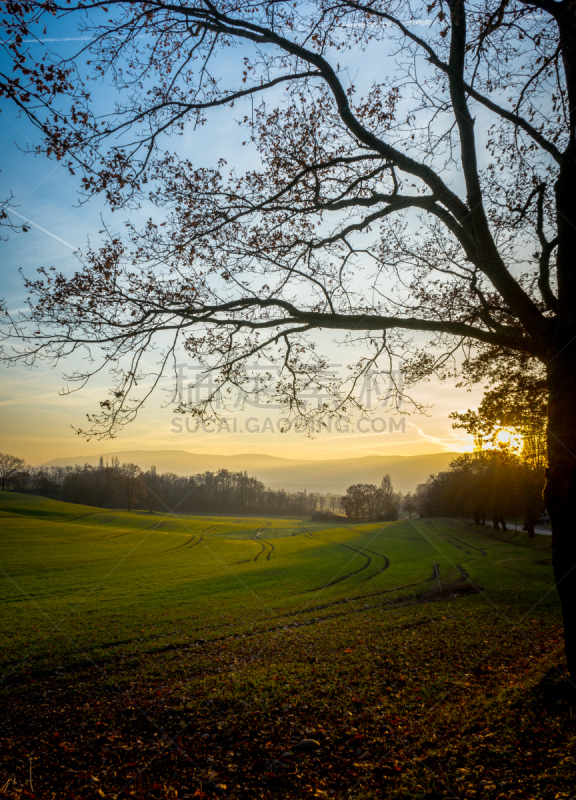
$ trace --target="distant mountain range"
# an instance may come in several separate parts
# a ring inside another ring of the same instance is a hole
[[[134,451],[122,451],[114,454],[122,463],[137,463],[144,471],[154,465],[159,472],[172,472],[182,476],[221,469],[233,471],[245,471],[261,480],[267,487],[289,491],[307,490],[328,493],[343,493],[349,485],[360,483],[380,483],[384,474],[390,473],[395,488],[403,492],[412,491],[432,474],[445,469],[460,453],[448,452],[407,456],[396,455],[374,456],[347,459],[303,460],[290,459],[261,454],[236,454],[228,456],[194,453],[180,450]],[[42,466],[98,465],[101,455],[53,459]],[[104,462],[111,460],[111,453],[102,453]]]

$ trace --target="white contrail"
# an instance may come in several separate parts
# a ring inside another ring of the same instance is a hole
[[[84,41],[96,41],[95,37],[49,37],[47,38],[35,38],[23,40],[23,43],[34,43],[39,44]],[[346,23],[340,27],[350,29],[357,29],[366,27],[371,25],[374,26],[378,25],[381,27],[395,27],[393,22],[384,23],[377,21]],[[429,26],[435,23],[437,20],[408,20],[403,23],[406,27],[423,26]],[[151,35],[139,35],[132,38],[135,39],[147,39],[152,38]]]
[[[21,40],[25,43],[36,43],[40,44],[49,43],[70,42],[81,41],[96,41],[95,37],[64,37],[60,38],[36,38],[25,40]],[[132,38],[136,39],[146,39],[152,37],[149,35],[140,35]]]
[[[39,39],[35,38],[26,40],[21,40],[25,43],[37,43],[56,42],[79,41],[89,41],[93,40],[93,37],[68,37],[66,38],[49,38]]]
[[[61,238],[22,215],[11,208],[9,208],[5,211],[10,214],[14,214],[24,220],[31,225],[35,227],[41,231],[47,234],[72,250],[75,251],[77,248],[73,246]]]

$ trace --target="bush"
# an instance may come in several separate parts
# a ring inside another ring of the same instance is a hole
[[[334,522],[346,522],[350,521],[345,517],[330,511],[320,511],[314,512],[311,516],[311,521]]]

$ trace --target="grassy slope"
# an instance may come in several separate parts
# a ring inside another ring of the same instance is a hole
[[[558,605],[548,562],[550,539],[537,536],[536,549],[489,537],[448,520],[418,520],[388,524],[335,526],[292,519],[175,516],[105,511],[8,493],[0,496],[0,522],[3,686],[9,705],[0,787],[14,775],[8,796],[22,796],[32,752],[39,762],[35,796],[115,796],[120,790],[149,798],[226,793],[242,797],[360,796],[435,797],[449,796],[554,797],[568,791],[574,732],[571,714],[550,670],[561,658]],[[324,745],[320,753],[281,756],[308,734]],[[34,731],[20,723],[32,706],[38,708]]]

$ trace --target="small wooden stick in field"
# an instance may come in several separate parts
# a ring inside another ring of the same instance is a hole
[[[435,561],[434,562],[434,569],[436,573],[438,583],[440,592],[442,591],[440,578],[439,573],[439,568]]]

